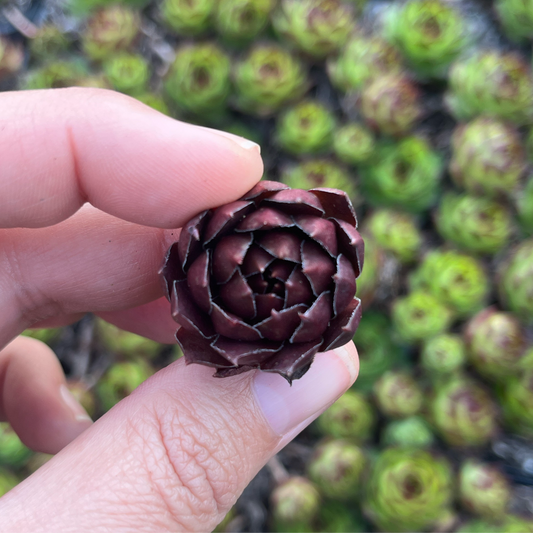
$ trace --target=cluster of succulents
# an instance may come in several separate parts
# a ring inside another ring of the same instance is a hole
[[[355,385],[296,440],[303,456],[292,466],[289,451],[278,454],[288,474],[272,483],[270,494],[262,497],[264,531],[533,531],[533,518],[513,500],[523,477],[512,478],[493,452],[501,437],[516,435],[533,447],[533,81],[531,47],[533,43],[533,0],[123,0],[69,0],[63,10],[47,9],[32,35],[0,34],[0,90],[42,89],[75,86],[115,89],[171,117],[245,136],[261,145],[266,170],[261,199],[291,189],[336,188],[344,191],[355,207],[365,245],[363,270],[356,283],[363,314],[354,339],[360,355],[360,374]],[[83,365],[84,373],[70,375],[69,388],[94,419],[102,415],[157,370],[182,355],[176,346],[163,346],[93,319],[92,342],[93,364]],[[0,495],[50,458],[27,449],[6,424],[0,427]],[[232,301],[232,287],[243,280],[235,276],[220,283],[218,299],[249,327],[246,303]],[[77,330],[72,328],[25,332],[57,348],[63,357]],[[247,368],[247,356],[228,334],[220,376]],[[288,203],[279,212],[307,236],[288,247],[299,252],[302,241],[325,248]],[[246,507],[237,505],[217,531],[246,531]],[[305,364],[276,367],[288,380],[302,377],[317,345],[302,358]],[[319,198],[329,224],[343,225],[338,202]],[[278,322],[267,332],[282,350],[293,347]],[[285,295],[291,282],[277,258],[279,292]],[[325,291],[313,290],[306,296],[329,310],[331,304]],[[206,363],[216,341],[208,335],[196,360]],[[328,311],[314,327],[324,333],[333,315]],[[285,303],[279,295],[268,304],[279,312]],[[353,255],[350,268],[359,275],[361,258]],[[261,286],[247,280],[255,297],[262,298]],[[241,253],[258,256],[257,250],[243,242]],[[362,310],[349,309],[354,322]]]

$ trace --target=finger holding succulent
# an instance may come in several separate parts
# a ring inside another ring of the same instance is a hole
[[[421,410],[423,401],[423,394],[421,389],[412,375],[406,371],[390,371],[386,373],[375,383],[373,388],[374,398],[379,409],[386,417],[397,418],[401,418],[411,416],[417,413]]]
[[[150,68],[148,63],[144,57],[139,54],[135,54],[126,52],[121,52],[106,59],[103,65],[104,72],[109,83],[117,90],[126,94],[133,95],[145,92],[150,78]]]
[[[439,379],[445,379],[460,370],[465,366],[467,359],[467,348],[462,336],[448,333],[442,333],[425,341],[422,347],[420,361],[422,368],[426,371],[433,377]]]
[[[217,3],[216,0],[163,0],[160,6],[160,14],[162,21],[179,35],[191,36],[200,34],[207,31],[211,27],[213,18]]]
[[[346,164],[355,166],[368,163],[375,154],[376,144],[375,136],[371,130],[362,124],[355,122],[351,122],[335,129],[333,136],[333,150],[337,158]]]

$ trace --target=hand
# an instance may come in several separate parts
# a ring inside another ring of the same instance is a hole
[[[0,232],[0,347],[5,347],[0,353],[0,417],[9,420],[25,444],[34,449],[59,454],[0,500],[0,532],[209,531],[221,520],[259,468],[352,385],[358,371],[353,344],[317,356],[311,370],[291,387],[280,376],[253,371],[225,379],[212,378],[213,369],[177,362],[159,372],[93,425],[82,409],[65,391],[65,378],[53,353],[44,345],[30,338],[12,339],[30,325],[53,326],[72,323],[89,310],[120,327],[165,343],[173,342],[177,325],[171,320],[167,301],[163,299],[157,273],[167,247],[178,238],[176,229],[201,210],[235,200],[251,188],[261,177],[262,165],[257,146],[239,137],[174,121],[125,96],[102,90],[69,89],[29,92],[0,94]]]

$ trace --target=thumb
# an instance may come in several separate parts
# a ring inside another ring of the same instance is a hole
[[[249,482],[267,461],[350,387],[357,375],[358,365],[355,347],[351,343],[335,350],[317,355],[311,369],[291,386],[278,375],[255,371],[224,379],[212,378],[213,369],[196,365],[186,366],[182,359],[156,374],[87,430],[33,475],[3,497],[0,515],[0,531],[34,532],[137,531],[210,531],[219,523]]]

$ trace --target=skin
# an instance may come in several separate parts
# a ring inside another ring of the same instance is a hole
[[[201,210],[238,199],[262,177],[262,164],[258,148],[240,137],[175,121],[128,97],[96,88],[4,93],[0,95],[0,346],[0,419],[9,421],[26,445],[34,449],[58,455],[0,500],[0,532],[209,531],[222,519],[260,467],[352,385],[358,370],[353,344],[318,356],[311,370],[290,388],[279,383],[280,377],[252,371],[232,378],[214,380],[211,369],[178,361],[159,372],[93,425],[80,406],[61,394],[65,378],[53,351],[36,340],[17,336],[29,326],[46,327],[72,323],[89,311],[120,327],[164,343],[172,343],[177,325],[173,323],[156,274],[166,250],[179,234],[179,226]],[[270,391],[282,390],[291,409],[277,409]]]

